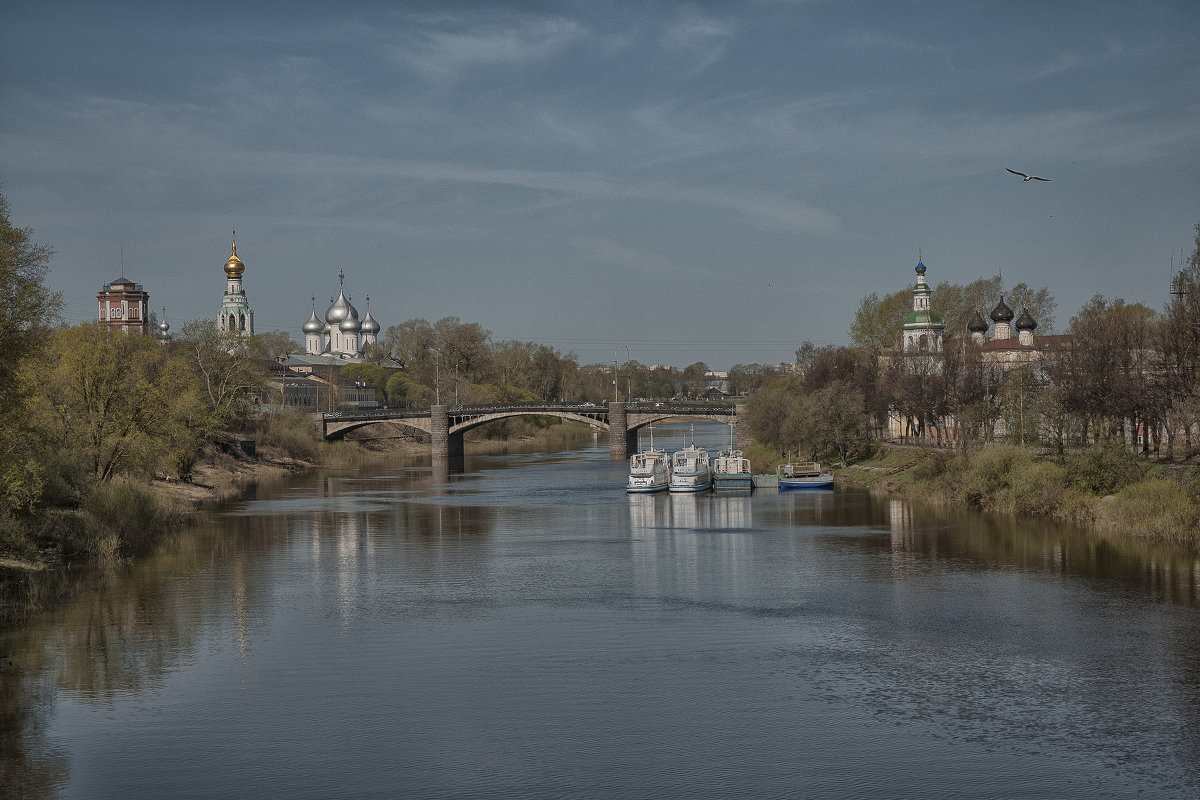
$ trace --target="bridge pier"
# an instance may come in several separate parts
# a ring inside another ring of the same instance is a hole
[[[444,463],[462,462],[464,454],[464,444],[462,432],[451,434],[449,430],[449,422],[448,407],[444,405],[431,405],[430,410],[431,434],[430,438],[433,463],[446,462]]]
[[[637,451],[637,430],[628,430],[626,404],[622,402],[609,402],[608,407],[608,418],[610,438],[610,458],[614,460],[625,460]]]

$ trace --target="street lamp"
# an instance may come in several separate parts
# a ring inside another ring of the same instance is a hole
[[[627,386],[626,403],[631,402],[631,382],[630,357],[628,345],[625,345],[626,355],[627,377]]]
[[[618,401],[618,388],[617,384],[618,374],[617,369],[618,365],[617,358],[617,348],[614,346],[614,359],[613,363],[614,367],[613,379],[612,383],[613,383],[614,392],[613,401],[614,403]]]
[[[457,407],[459,404],[459,389],[458,364],[456,361],[455,366],[455,406]]]
[[[435,404],[440,406],[440,352],[435,350]]]

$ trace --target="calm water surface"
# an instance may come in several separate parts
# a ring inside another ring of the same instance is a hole
[[[610,462],[604,440],[580,451],[467,458],[467,473],[438,479],[422,464],[359,474],[307,476],[241,503],[135,566],[77,578],[88,587],[79,600],[0,633],[4,667],[0,792],[15,797],[114,798],[640,797],[1060,798],[1200,796],[1200,569],[1190,555],[1094,540],[1045,526],[920,510],[856,493],[758,493],[753,496],[626,496],[624,464]],[[697,443],[720,447],[726,428],[697,432]],[[671,450],[687,444],[681,429],[656,434]]]

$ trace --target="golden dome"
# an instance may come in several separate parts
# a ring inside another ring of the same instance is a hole
[[[245,268],[244,264],[237,255],[236,250],[236,240],[234,239],[232,246],[232,252],[230,257],[224,265],[224,270],[227,276],[231,278],[240,278],[243,273]]]

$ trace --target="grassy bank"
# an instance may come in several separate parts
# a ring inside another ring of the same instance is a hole
[[[255,418],[238,434],[217,435],[199,442],[187,465],[187,474],[130,475],[102,482],[81,473],[47,472],[38,499],[30,501],[21,514],[0,518],[0,584],[36,570],[78,561],[111,562],[138,555],[159,540],[163,534],[195,520],[199,511],[241,496],[249,485],[311,468],[354,470],[393,462],[399,455],[418,456],[428,453],[428,444],[412,438],[325,441],[308,414],[286,410]],[[519,442],[526,446],[553,448],[584,441],[593,435],[590,427],[583,424],[547,424],[543,421],[518,422],[474,432],[468,444],[469,451]],[[243,442],[254,441],[253,455],[249,455]]]
[[[1100,443],[1061,459],[1045,457],[1028,448],[1000,444],[963,453],[913,448],[883,447],[875,457],[838,472],[838,484],[860,486],[938,504],[967,506],[992,513],[1045,517],[1149,540],[1200,547],[1200,478],[1194,468],[1145,463],[1118,442]]]

